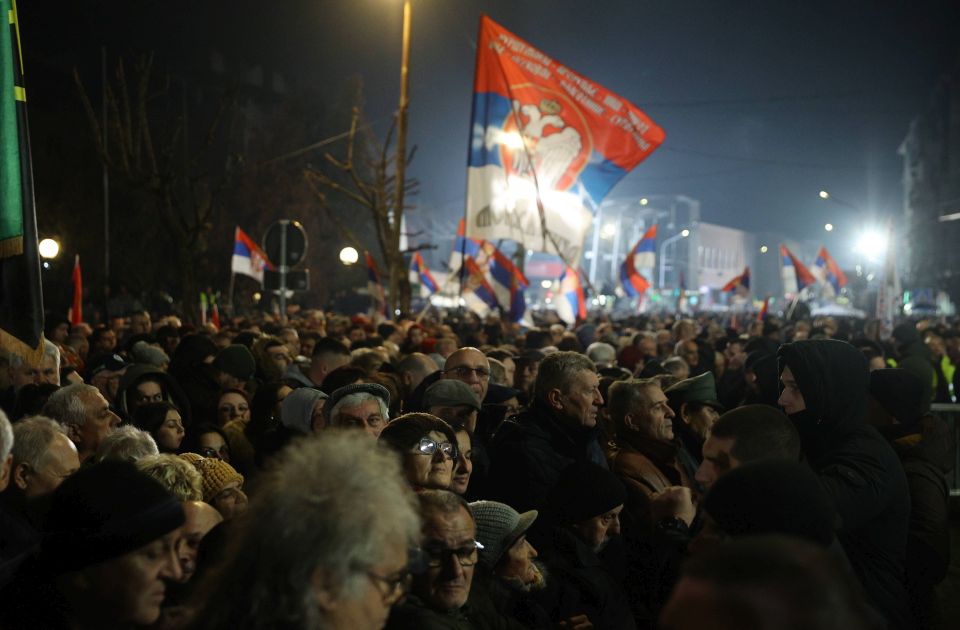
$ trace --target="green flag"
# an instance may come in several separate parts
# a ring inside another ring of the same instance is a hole
[[[0,348],[27,357],[37,357],[42,350],[43,307],[28,125],[15,0],[0,0],[0,15],[7,20],[0,29]]]

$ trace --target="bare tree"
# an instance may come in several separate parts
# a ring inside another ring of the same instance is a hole
[[[363,246],[349,228],[336,216],[327,203],[326,191],[332,191],[365,208],[373,222],[380,254],[385,265],[388,282],[388,299],[390,307],[410,311],[411,287],[407,273],[407,265],[400,244],[404,211],[414,207],[406,204],[397,209],[398,182],[395,175],[396,151],[392,143],[397,121],[396,115],[384,140],[380,142],[363,119],[360,106],[356,104],[353,108],[345,157],[339,160],[330,153],[324,153],[325,162],[333,169],[332,174],[313,167],[304,169],[305,177],[314,190],[322,206],[331,220],[346,238],[361,250]],[[408,198],[418,191],[418,181],[407,178],[402,185],[403,195]],[[407,165],[411,162],[416,150],[414,146],[407,158]],[[359,89],[355,102],[360,102]]]
[[[224,95],[216,106],[195,146],[191,146],[186,88],[182,90],[180,104],[174,102],[170,76],[155,77],[153,71],[153,54],[147,54],[134,59],[132,76],[128,78],[124,59],[118,60],[113,77],[105,87],[106,135],[76,68],[74,76],[100,158],[112,174],[118,175],[134,190],[140,192],[153,211],[157,214],[161,228],[172,237],[185,312],[196,316],[199,288],[197,268],[202,255],[208,251],[209,237],[221,209],[221,199],[238,158],[227,155],[225,160],[218,160],[213,151],[223,119],[234,103],[229,95]]]

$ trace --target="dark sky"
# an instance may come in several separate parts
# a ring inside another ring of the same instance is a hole
[[[453,217],[462,211],[477,22],[481,11],[543,51],[643,108],[667,133],[666,143],[613,190],[611,196],[685,194],[701,200],[703,220],[741,228],[782,231],[797,238],[821,236],[825,221],[836,223],[835,240],[851,234],[860,220],[854,212],[818,199],[820,188],[873,213],[894,213],[902,207],[901,164],[896,152],[911,119],[928,106],[938,73],[957,63],[958,2],[943,0],[808,0],[804,2],[695,0],[501,0],[413,0],[410,142],[420,146],[412,174],[421,180],[420,208]],[[116,46],[155,47],[184,64],[205,47],[213,46],[253,63],[265,59],[296,82],[328,87],[335,96],[349,75],[362,75],[366,86],[368,118],[381,121],[394,110],[399,83],[401,0],[304,0],[179,2],[99,0],[65,12],[61,21],[39,8],[46,33],[55,55],[92,55],[101,36]],[[291,148],[312,143],[316,138],[291,139]]]

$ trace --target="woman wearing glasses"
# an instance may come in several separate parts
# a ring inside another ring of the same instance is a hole
[[[451,484],[454,464],[458,456],[458,444],[456,436],[451,426],[436,416],[424,413],[411,413],[400,416],[388,424],[381,433],[378,442],[401,454],[403,468],[406,479],[416,492],[429,489],[448,489]]]

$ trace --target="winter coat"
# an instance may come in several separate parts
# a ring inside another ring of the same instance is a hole
[[[908,627],[907,599],[904,582],[904,566],[910,510],[910,500],[906,476],[896,454],[884,438],[865,422],[869,377],[865,356],[848,343],[834,340],[807,340],[783,345],[778,352],[779,371],[790,366],[807,409],[791,416],[799,432],[805,456],[834,502],[842,523],[837,535],[872,604],[883,614],[893,628]]]
[[[549,543],[542,545],[541,556],[548,569],[548,580],[555,581],[565,595],[557,604],[557,608],[549,612],[552,620],[557,622],[579,615],[587,615],[596,630],[631,630],[637,628],[627,596],[622,587],[622,576],[617,575],[602,559],[568,528],[561,526],[555,528]],[[609,544],[617,546],[617,555],[623,556],[622,540],[616,538]]]
[[[546,406],[535,403],[532,408],[503,423],[489,444],[490,470],[487,499],[494,499],[505,503],[520,512],[541,508],[549,491],[555,484],[563,470],[575,462],[591,461],[606,468],[605,456],[597,440],[595,429],[569,429]]]
[[[173,377],[158,368],[144,364],[136,364],[127,368],[120,380],[115,403],[119,413],[124,419],[128,420],[133,416],[135,389],[138,384],[145,380],[155,380],[161,383],[166,395],[165,400],[176,406],[181,414],[181,420],[185,428],[191,426],[191,404],[182,389]]]
[[[421,600],[413,595],[408,595],[402,604],[394,606],[384,630],[524,630],[524,626],[513,620],[498,614],[492,601],[487,596],[477,600],[472,592],[466,606],[456,611],[442,612],[430,608]]]
[[[934,395],[934,385],[935,371],[933,365],[933,359],[928,347],[918,339],[904,344],[900,349],[897,361],[897,367],[908,370],[920,378],[923,384],[923,400],[926,408],[933,399]]]
[[[678,486],[693,487],[691,480],[680,460],[677,445],[648,438],[634,431],[625,431],[618,435],[616,447],[609,452],[611,469],[623,482],[631,499],[629,503],[639,523],[652,526],[653,520],[650,502],[653,498],[670,486]]]

